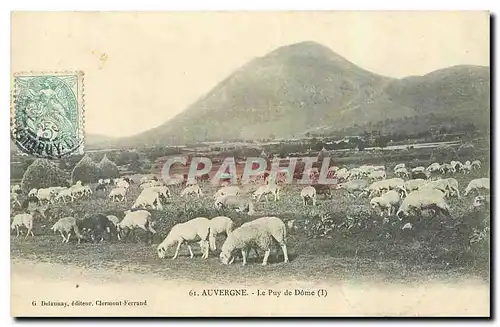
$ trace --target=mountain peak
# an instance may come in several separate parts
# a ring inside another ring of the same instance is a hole
[[[326,57],[331,59],[335,57],[342,60],[347,61],[346,59],[341,56],[337,54],[329,48],[317,42],[313,41],[305,41],[282,46],[269,53],[268,56],[293,56],[316,57]]]

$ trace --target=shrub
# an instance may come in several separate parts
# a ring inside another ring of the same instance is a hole
[[[96,182],[99,177],[99,169],[97,165],[93,162],[91,158],[86,154],[74,167],[71,176],[73,185],[78,180],[84,183]]]
[[[56,166],[47,159],[36,159],[26,170],[22,178],[21,185],[23,192],[27,192],[34,188],[45,188],[53,186],[67,186],[68,184],[67,177],[64,171],[63,171]]]
[[[104,155],[104,156],[97,166],[98,166],[99,172],[99,178],[107,179],[118,178],[119,176],[119,171],[117,166],[115,163],[108,159],[106,155]]]

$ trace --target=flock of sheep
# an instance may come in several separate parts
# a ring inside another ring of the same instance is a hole
[[[145,209],[161,210],[172,195],[170,188],[184,187],[179,193],[180,199],[188,197],[199,198],[205,196],[197,180],[187,180],[176,175],[164,182],[151,175],[142,177],[137,183],[132,178],[100,179],[94,190],[88,185],[84,185],[79,181],[70,187],[53,187],[30,190],[22,205],[19,200],[20,185],[13,185],[11,191],[11,201],[26,211],[13,217],[11,228],[16,231],[18,237],[23,226],[27,229],[26,236],[33,235],[33,213],[38,212],[44,216],[44,210],[52,204],[72,202],[91,197],[94,192],[105,192],[110,202],[124,202],[132,184],[138,184],[141,191],[122,220],[113,215],[97,214],[81,219],[73,217],[62,217],[50,229],[60,234],[63,242],[68,243],[73,234],[79,242],[83,239],[99,242],[103,240],[105,235],[121,240],[128,237],[130,232],[140,228],[150,236],[156,234],[151,212]],[[315,205],[319,194],[332,198],[332,190],[345,190],[350,198],[368,197],[371,208],[379,210],[382,217],[387,212],[387,217],[395,215],[399,218],[415,216],[425,209],[450,216],[446,198],[460,196],[459,184],[455,178],[443,175],[458,173],[468,174],[473,170],[479,170],[482,164],[477,160],[463,164],[456,161],[440,164],[435,162],[427,167],[407,168],[405,164],[397,164],[393,170],[395,178],[387,178],[385,166],[365,165],[351,169],[335,167],[329,167],[328,176],[337,179],[337,184],[318,184],[319,171],[315,167],[305,172],[312,184],[302,188],[300,195],[303,205]],[[232,263],[237,255],[241,254],[244,265],[251,248],[265,250],[262,265],[267,264],[272,243],[278,242],[284,255],[284,261],[288,262],[286,239],[287,229],[292,227],[293,221],[286,223],[278,217],[262,217],[236,227],[231,218],[224,216],[218,216],[211,219],[199,217],[174,225],[164,240],[157,247],[158,258],[164,258],[169,247],[177,245],[173,259],[177,258],[181,245],[186,243],[191,257],[195,256],[190,245],[198,242],[204,259],[209,257],[209,251],[217,251],[216,238],[220,233],[227,236],[221,248],[220,259],[225,264]],[[242,185],[226,185],[218,189],[213,196],[214,208],[235,210],[252,216],[256,215],[254,202],[260,202],[263,196],[268,202],[270,196],[276,201],[280,201],[280,192],[284,189],[281,184],[264,180]],[[487,203],[487,196],[479,193],[489,191],[490,182],[489,178],[472,179],[465,189],[463,195],[478,193],[471,205],[477,207]],[[408,221],[402,229],[412,228],[412,224]]]

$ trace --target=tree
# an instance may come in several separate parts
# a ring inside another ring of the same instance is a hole
[[[119,171],[117,165],[113,162],[107,158],[106,153],[104,156],[97,166],[98,166],[99,172],[99,178],[107,179],[118,178],[119,176]]]
[[[99,169],[96,163],[86,154],[85,154],[81,160],[77,163],[73,169],[71,177],[73,184],[79,181],[86,183],[96,182],[99,177]]]
[[[34,188],[38,189],[56,186],[68,186],[67,176],[64,171],[60,169],[52,163],[47,159],[36,159],[26,170],[22,178],[21,185],[23,192],[28,192]]]

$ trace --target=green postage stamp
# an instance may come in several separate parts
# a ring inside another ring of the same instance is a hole
[[[52,72],[35,72],[15,73],[13,79],[13,93],[11,107],[11,136],[19,151],[24,154],[47,158],[58,158],[74,154],[83,154],[84,148],[84,98],[83,71]]]

